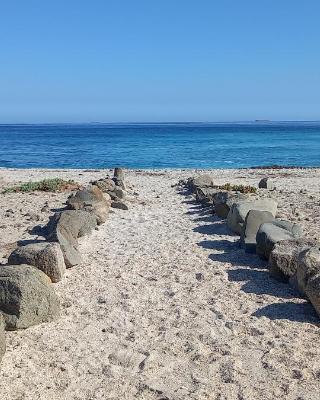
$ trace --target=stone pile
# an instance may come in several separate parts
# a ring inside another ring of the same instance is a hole
[[[82,258],[78,248],[78,238],[88,235],[98,226],[106,222],[110,207],[129,209],[123,201],[126,193],[126,186],[124,176],[124,171],[120,168],[116,168],[112,180],[108,177],[99,181],[91,182],[89,186],[70,195],[66,201],[67,209],[56,213],[49,218],[49,222],[43,229],[45,240],[37,241],[17,247],[8,257],[8,264],[0,266],[0,362],[5,352],[5,330],[25,329],[33,325],[51,321],[58,317],[60,312],[60,305],[59,300],[53,289],[52,283],[58,282],[62,279],[66,269],[82,264]]]
[[[272,277],[282,282],[288,282],[312,303],[320,317],[320,245],[313,240],[304,237],[302,229],[298,224],[276,218],[277,210],[277,203],[273,198],[264,196],[271,191],[276,194],[275,184],[267,177],[263,178],[257,186],[265,192],[262,198],[257,193],[242,193],[230,190],[221,191],[208,174],[190,178],[186,182],[180,181],[180,184],[192,192],[197,201],[207,206],[211,205],[216,215],[225,219],[230,231],[240,236],[240,244],[247,253],[256,253],[260,257],[268,261],[269,272]]]
[[[124,177],[124,172],[122,168],[115,168],[114,173],[114,178],[106,177],[106,178],[90,182],[97,187],[104,193],[109,196],[110,202],[112,208],[116,208],[124,210],[128,210],[128,206],[125,202],[127,188]]]

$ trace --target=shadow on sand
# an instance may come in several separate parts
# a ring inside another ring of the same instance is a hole
[[[285,283],[281,283],[270,277],[267,267],[267,263],[254,254],[247,254],[240,247],[239,240],[235,240],[236,236],[229,230],[224,220],[218,218],[213,212],[212,206],[204,205],[198,203],[194,200],[186,200],[182,201],[190,207],[186,214],[188,214],[196,225],[193,229],[193,231],[200,234],[213,236],[212,240],[206,239],[199,241],[197,245],[207,250],[219,251],[209,254],[209,260],[231,264],[234,268],[227,270],[228,277],[229,281],[244,282],[240,289],[246,293],[260,295],[269,295],[284,299],[292,299],[301,297],[298,292]],[[252,315],[259,318],[266,317],[272,320],[280,320],[285,319],[300,322],[319,323],[318,318],[311,304],[306,302],[302,303],[286,302],[272,304],[260,308]],[[220,236],[229,236],[230,240],[223,238]],[[187,192],[179,192],[184,196]]]
[[[298,322],[304,322],[319,325],[319,319],[312,305],[306,302],[302,303],[286,302],[281,303],[277,303],[271,304],[261,308],[254,313],[253,316],[258,317],[266,317],[272,320],[288,320]]]

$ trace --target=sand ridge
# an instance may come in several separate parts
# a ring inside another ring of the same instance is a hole
[[[319,331],[319,320],[311,306],[287,285],[271,280],[264,263],[255,256],[245,254],[238,246],[238,237],[229,234],[224,222],[213,216],[209,210],[196,204],[191,196],[180,194],[174,185],[178,180],[192,175],[194,171],[169,171],[128,171],[127,180],[134,185],[128,203],[129,211],[116,210],[103,225],[88,238],[80,241],[80,250],[84,257],[83,266],[68,270],[65,279],[54,286],[62,301],[62,315],[59,320],[20,331],[7,333],[8,347],[0,368],[0,392],[2,400],[23,399],[221,399],[316,399],[320,390]],[[280,216],[301,223],[310,236],[317,238],[320,215],[319,188],[320,170],[267,171],[268,175],[275,175]],[[63,194],[12,194],[0,197],[4,235],[1,239],[3,261],[6,246],[21,237],[30,238],[29,228],[36,223],[23,216],[29,208],[41,216],[43,224],[49,216],[39,213],[44,202],[48,200],[51,208],[59,208],[68,195]],[[106,171],[42,171],[0,170],[0,175],[7,183],[47,176],[57,176],[73,178],[84,183],[105,175]],[[257,184],[266,171],[230,170],[215,171],[217,183],[236,183]],[[15,210],[12,217],[4,217],[6,207]]]

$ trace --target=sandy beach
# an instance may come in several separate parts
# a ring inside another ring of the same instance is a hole
[[[320,390],[320,352],[318,344],[320,333],[320,320],[312,306],[287,284],[280,283],[270,278],[265,263],[255,255],[246,254],[238,245],[239,237],[230,233],[224,221],[214,216],[210,210],[195,203],[193,197],[179,193],[176,183],[202,171],[188,170],[128,170],[125,175],[129,186],[128,211],[115,209],[104,224],[87,237],[80,239],[80,250],[84,259],[83,266],[68,269],[62,282],[53,285],[61,300],[61,316],[56,321],[13,332],[7,332],[7,350],[0,366],[0,400],[100,400],[104,399],[183,400],[187,399],[264,400],[274,399],[305,400],[318,399]],[[307,236],[320,241],[320,169],[285,169],[277,170],[207,170],[218,184],[231,183],[256,185],[263,176],[272,176],[277,189],[263,194],[279,201],[277,217],[300,223]],[[35,225],[46,223],[50,215],[63,207],[69,193],[9,193],[0,195],[0,256],[3,264],[18,240],[38,239],[30,232]],[[34,170],[0,169],[0,189],[18,183],[50,177],[62,177],[86,184],[95,179],[105,177],[109,170]],[[40,211],[48,201],[49,211]]]

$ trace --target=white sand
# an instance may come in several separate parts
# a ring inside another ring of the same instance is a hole
[[[192,175],[194,171],[129,171],[127,181],[135,186],[128,201],[129,211],[115,210],[107,222],[90,236],[81,241],[80,249],[85,261],[83,266],[68,270],[65,279],[54,286],[61,299],[63,315],[55,322],[7,334],[8,348],[0,367],[0,400],[117,399],[213,399],[258,400],[277,399],[314,400],[320,397],[320,373],[319,320],[312,307],[287,285],[279,283],[269,278],[265,263],[239,249],[236,236],[230,236],[225,224],[170,186],[180,179]],[[280,202],[279,216],[301,222],[309,236],[319,238],[320,206],[319,170],[252,171],[246,170],[214,171],[217,183],[257,183],[262,176],[274,174],[278,191],[273,194]],[[47,199],[52,209],[61,207],[68,194],[40,194],[0,194],[1,254],[4,260],[12,242],[33,237],[25,230],[40,222],[45,223],[49,214],[39,212]],[[104,176],[106,172],[0,170],[3,184],[52,176],[68,177],[84,182]],[[37,223],[23,216],[29,211],[37,212],[43,219]],[[5,210],[14,209],[14,215],[5,218]]]

